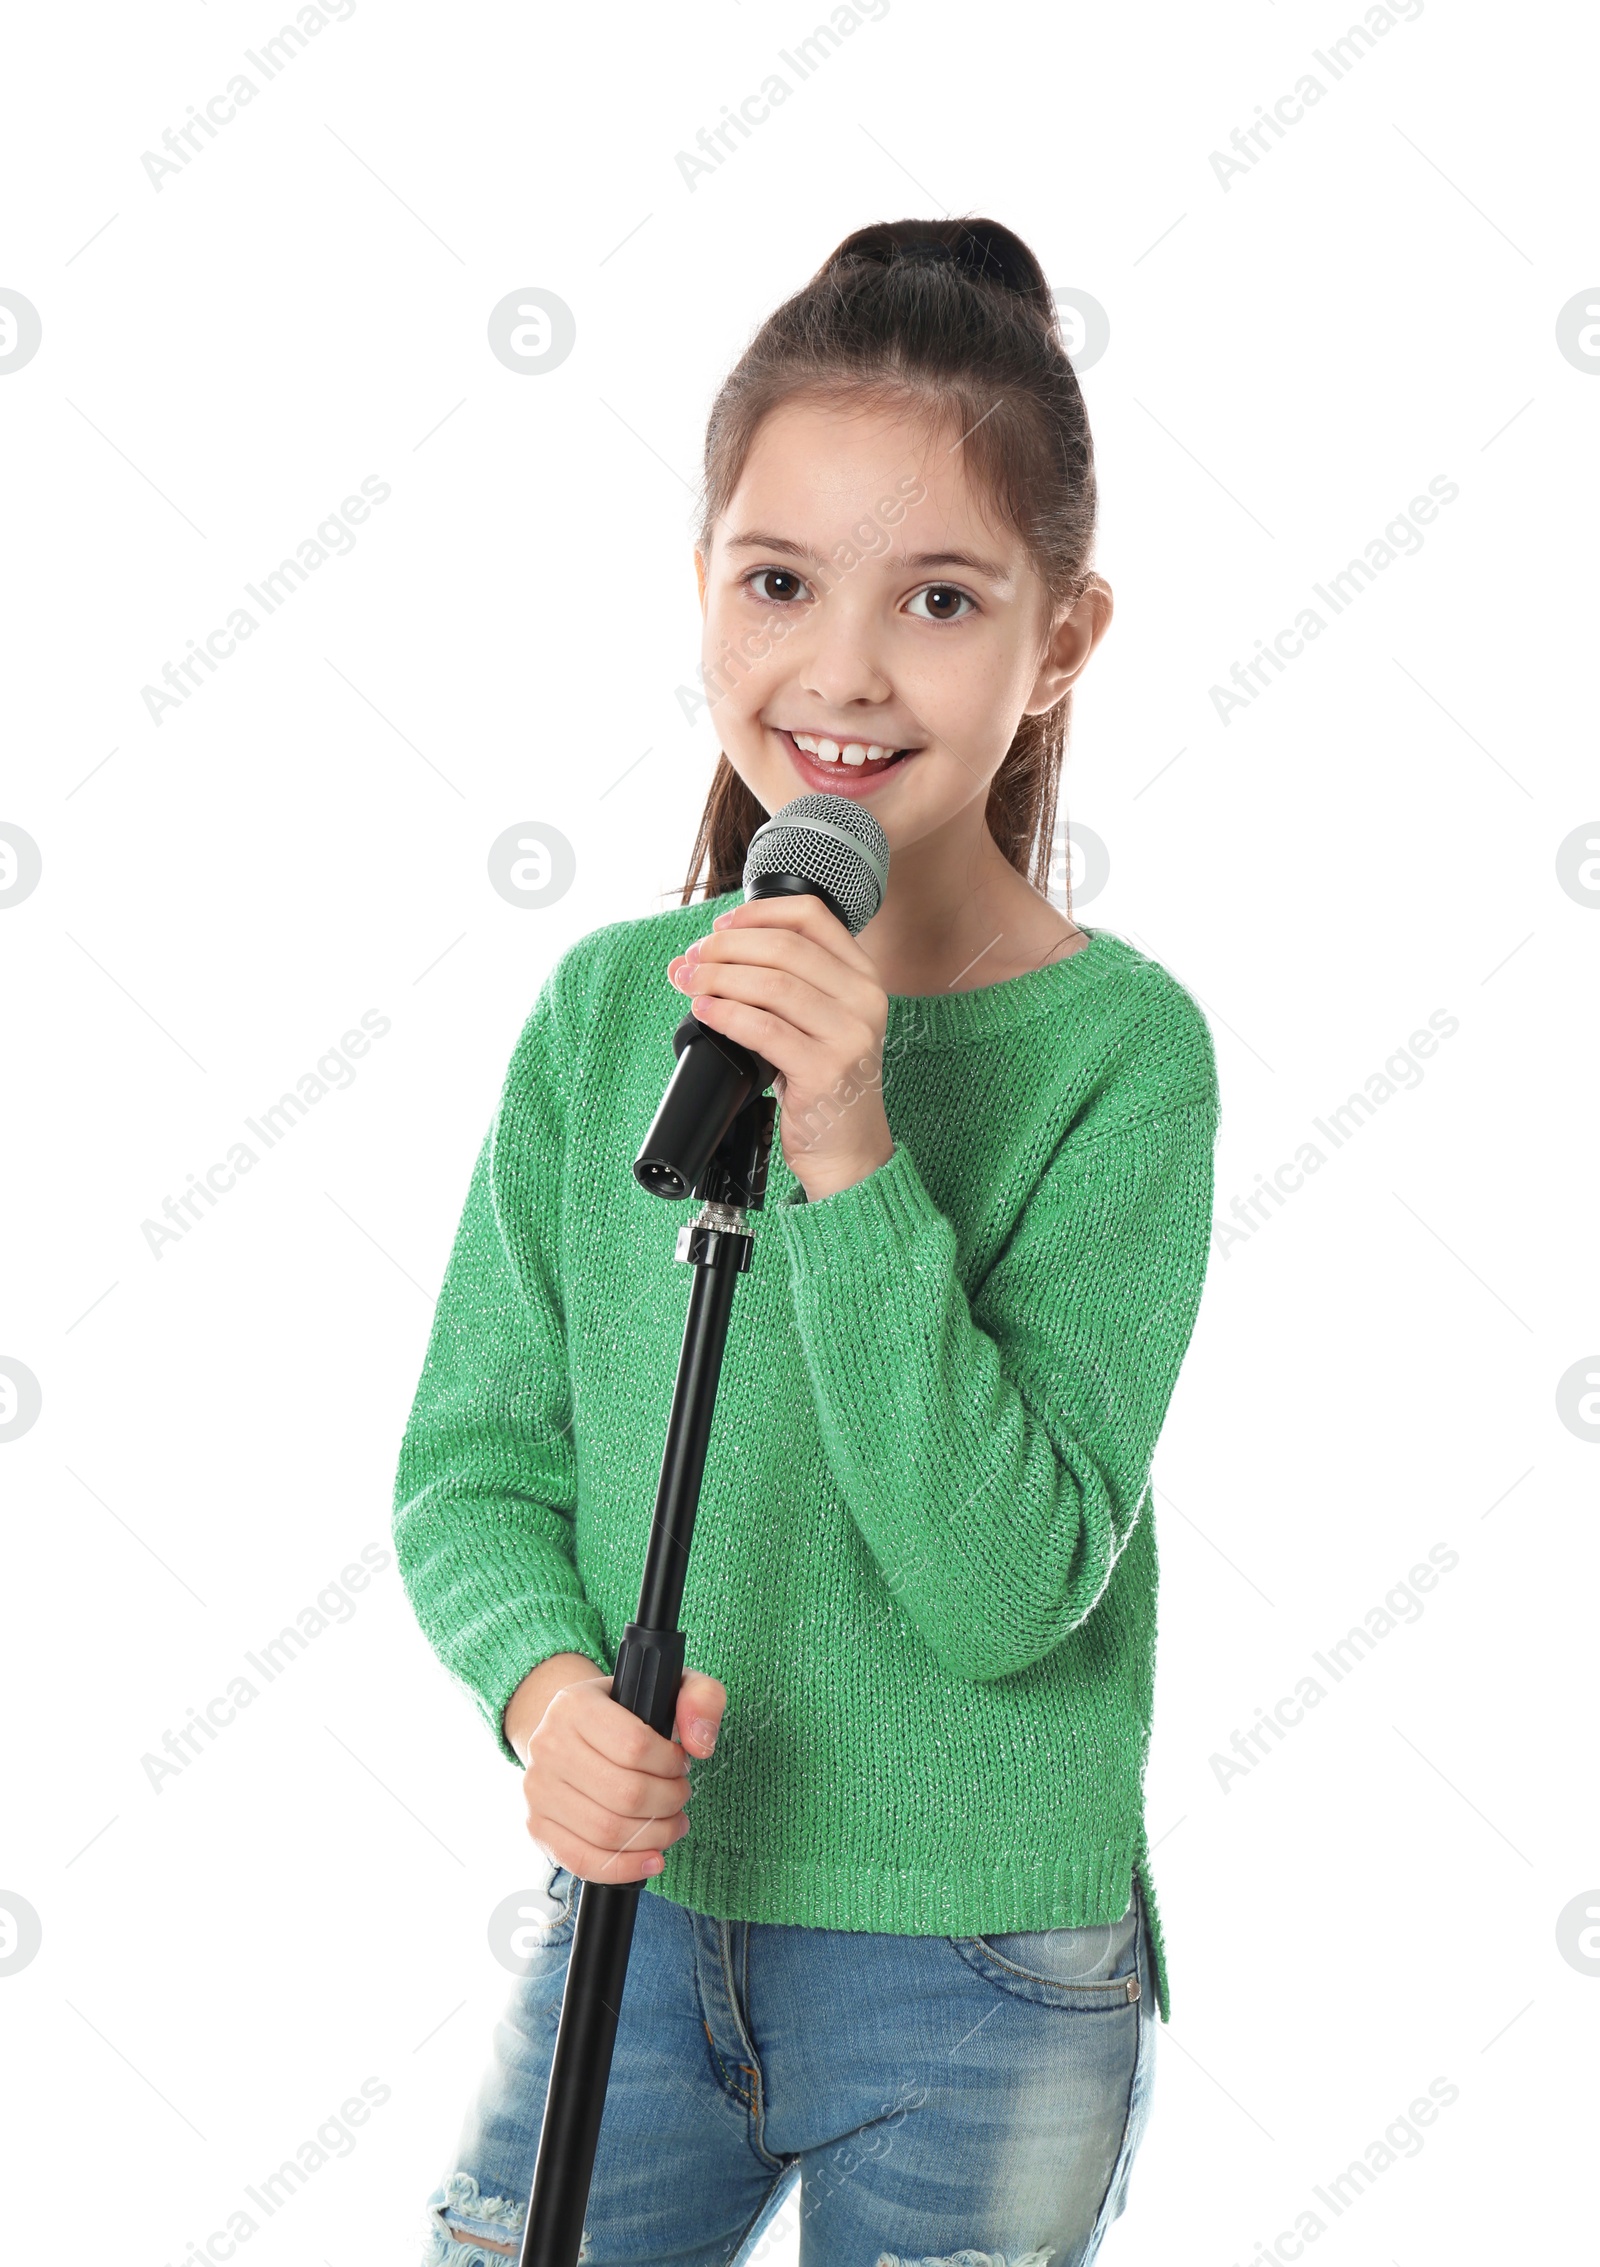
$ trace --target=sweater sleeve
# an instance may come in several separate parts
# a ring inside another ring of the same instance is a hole
[[[958,1275],[956,1237],[903,1145],[868,1177],[819,1201],[773,1209],[789,1258],[798,1323],[827,1455],[849,1511],[896,1601],[949,1674],[976,1682],[1003,1677],[1036,1664],[1085,1620],[1099,1599],[1144,1507],[1153,1452],[1199,1306],[1211,1225],[1215,1103],[1198,1099],[1061,1146],[1008,1241],[969,1302]]]
[[[394,1489],[392,1526],[399,1570],[421,1629],[446,1666],[474,1698],[507,1758],[522,1766],[503,1734],[503,1709],[522,1678],[551,1654],[572,1650],[611,1667],[600,1614],[585,1596],[574,1553],[575,1460],[568,1370],[555,1245],[567,1100],[556,1011],[558,968],[552,971],[519,1040],[496,1117],[477,1158],[436,1309],[420,1380],[401,1445]]]

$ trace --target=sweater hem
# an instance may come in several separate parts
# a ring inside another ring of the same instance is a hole
[[[1170,2021],[1170,1994],[1164,1933],[1142,1825],[1125,1844],[1052,1860],[1027,1856],[1008,1860],[945,1851],[940,1871],[841,1858],[756,1858],[687,1836],[668,1849],[663,1874],[645,1880],[644,1891],[718,1920],[900,1935],[968,1936],[1113,1924],[1126,1913],[1136,1874],[1145,1908],[1157,2011],[1162,2023]]]
[[[718,1847],[690,1834],[668,1850],[663,1873],[646,1881],[645,1889],[713,1918],[901,1935],[959,1936],[1110,1924],[1127,1911],[1138,1845],[1135,1834],[1114,1847],[1050,1857],[941,1853],[939,1869],[830,1855],[813,1859],[760,1857]]]

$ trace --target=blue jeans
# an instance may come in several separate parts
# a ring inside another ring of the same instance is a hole
[[[1131,2162],[1148,2118],[1157,2014],[1144,1901],[1135,1877],[1127,1913],[1110,1925],[971,1937],[909,1936],[715,1920],[646,1889],[640,1897],[581,2254],[584,2267],[751,2267],[773,2249],[762,2237],[798,2179],[802,2267],[1087,2267],[1124,2204]],[[550,1879],[553,1918],[525,1933],[529,1971],[514,1984],[451,2168],[429,2199],[424,2267],[497,2267],[520,2250],[581,1882],[559,1866]]]

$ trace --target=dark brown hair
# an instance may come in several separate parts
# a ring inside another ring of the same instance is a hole
[[[716,396],[706,433],[699,546],[708,558],[712,530],[734,493],[756,433],[767,414],[796,396],[889,399],[928,426],[955,419],[974,478],[1021,537],[1054,606],[1067,605],[1098,579],[1090,569],[1098,504],[1092,445],[1082,394],[1061,337],[1054,298],[1036,257],[1014,233],[989,219],[877,223],[848,235],[807,283],[764,321]],[[1070,719],[1070,689],[1049,712],[1023,718],[990,785],[985,822],[1008,861],[1043,893],[1048,883],[1059,777]],[[703,878],[707,898],[739,889],[750,837],[768,814],[722,752],[699,825],[680,902],[688,905]]]

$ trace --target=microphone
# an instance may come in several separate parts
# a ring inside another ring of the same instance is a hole
[[[881,825],[859,801],[825,792],[806,792],[785,805],[755,830],[742,874],[745,900],[808,893],[819,897],[855,937],[880,908],[888,879],[889,845]],[[704,1025],[691,1010],[672,1033],[677,1062],[655,1119],[632,1166],[642,1187],[670,1200],[691,1194],[737,1114],[752,1095],[764,1092],[777,1072],[762,1056]]]

